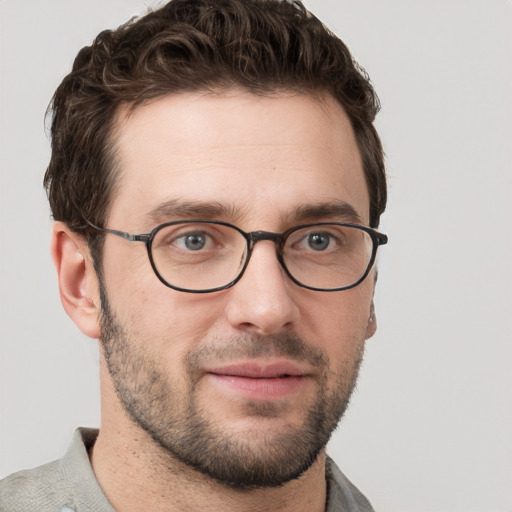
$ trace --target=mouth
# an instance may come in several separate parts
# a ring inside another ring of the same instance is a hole
[[[253,400],[275,400],[284,398],[295,393],[300,392],[310,375],[306,369],[297,364],[287,361],[279,361],[266,363],[251,361],[220,366],[207,369],[206,374],[212,383],[226,393],[234,393]]]

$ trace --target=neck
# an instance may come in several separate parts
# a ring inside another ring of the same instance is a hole
[[[90,455],[91,463],[97,479],[104,493],[117,512],[127,512],[143,510],[179,512],[193,510],[198,512],[217,510],[242,512],[246,511],[261,512],[270,510],[278,512],[324,511],[326,499],[325,466],[325,453],[321,453],[311,467],[299,478],[276,488],[263,488],[247,490],[236,490],[219,483],[177,460],[153,440],[150,435],[134,423],[127,415],[118,400],[109,377],[102,367],[102,421],[99,435]]]

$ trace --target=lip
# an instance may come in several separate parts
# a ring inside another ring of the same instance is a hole
[[[281,399],[298,392],[302,389],[309,377],[308,371],[299,365],[289,361],[260,362],[250,361],[218,366],[206,369],[206,377],[224,392],[235,393],[245,398],[256,400],[274,400]]]
[[[282,377],[294,377],[305,376],[308,374],[307,370],[290,361],[259,362],[255,361],[244,362],[218,366],[206,369],[206,373],[229,376],[244,377],[258,379],[270,379]]]

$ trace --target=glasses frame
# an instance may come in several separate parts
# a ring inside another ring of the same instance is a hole
[[[100,232],[115,235],[130,242],[141,242],[145,244],[150,262],[155,274],[164,285],[175,290],[188,293],[210,293],[231,288],[241,279],[249,263],[255,244],[260,241],[266,240],[274,242],[276,246],[276,256],[281,266],[290,279],[299,286],[314,291],[330,292],[346,290],[357,286],[367,277],[375,261],[378,247],[387,244],[388,236],[368,227],[352,223],[338,222],[328,222],[312,223],[296,226],[282,233],[263,231],[246,232],[234,225],[223,221],[194,219],[186,219],[167,222],[157,226],[148,233],[134,234],[118,230],[98,227],[86,220],[88,226]],[[152,244],[155,237],[158,232],[168,226],[184,224],[197,223],[221,225],[238,231],[245,239],[247,244],[247,255],[243,266],[237,276],[230,282],[223,286],[201,290],[193,290],[176,286],[166,281],[159,273],[152,256]],[[318,226],[326,226],[329,225],[343,226],[357,229],[365,232],[372,238],[372,253],[364,274],[355,282],[347,286],[335,288],[321,288],[305,285],[294,277],[287,268],[283,255],[283,248],[288,237],[293,233],[301,229]]]

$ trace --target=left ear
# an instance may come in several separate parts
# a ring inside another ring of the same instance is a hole
[[[372,300],[369,313],[368,321],[367,325],[365,338],[368,339],[372,337],[375,333],[377,328],[377,322],[375,312],[374,301]]]

